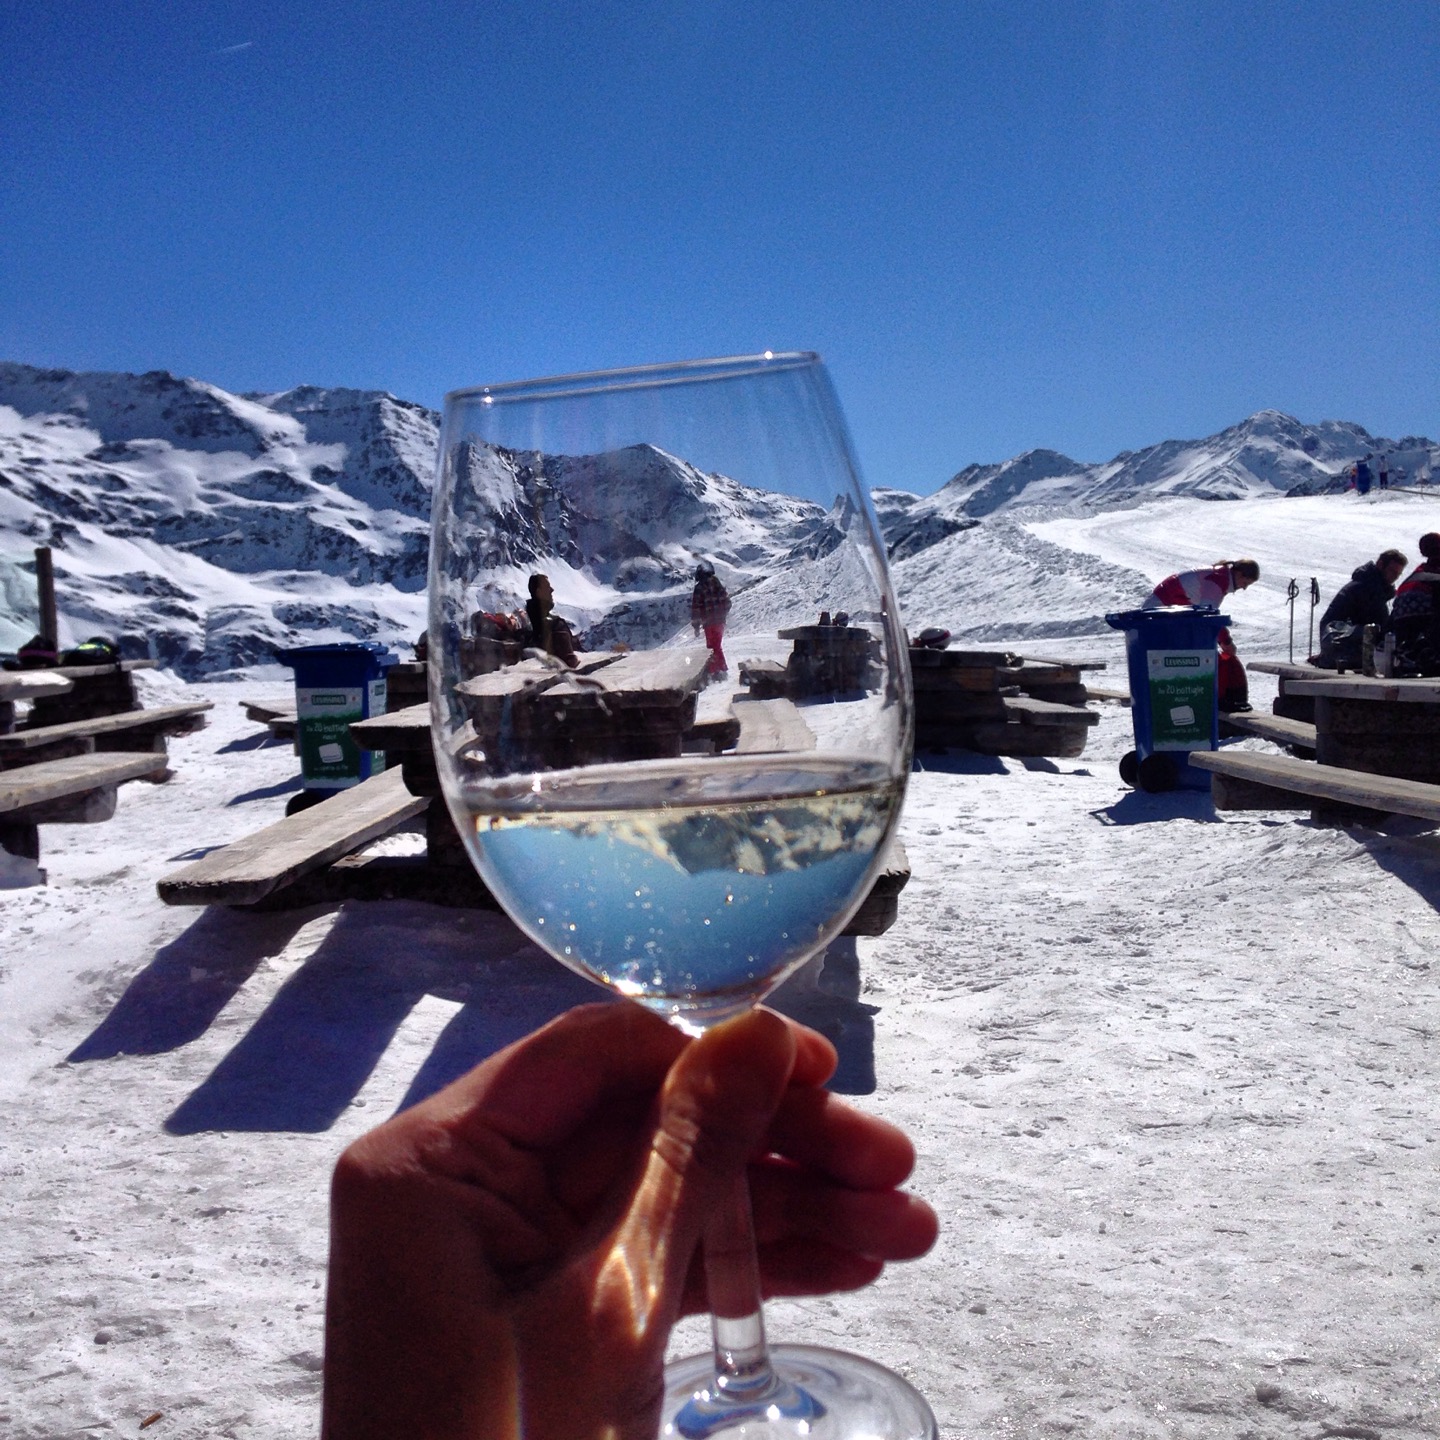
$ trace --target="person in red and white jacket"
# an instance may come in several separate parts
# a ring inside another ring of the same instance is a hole
[[[1150,609],[1174,605],[1221,605],[1227,596],[1247,588],[1260,578],[1260,567],[1253,558],[1218,562],[1209,568],[1176,573],[1160,581],[1141,607]],[[1249,710],[1247,676],[1227,626],[1217,634],[1218,662],[1217,673],[1219,709],[1231,713]]]
[[[1218,561],[1212,567],[1173,574],[1160,581],[1142,605],[1147,609],[1170,605],[1220,605],[1228,595],[1247,588],[1259,579],[1260,571],[1258,563],[1251,558],[1231,561]]]

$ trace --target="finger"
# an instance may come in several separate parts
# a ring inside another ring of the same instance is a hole
[[[752,1200],[757,1238],[762,1245],[796,1239],[823,1241],[834,1247],[885,1261],[899,1261],[917,1258],[931,1248],[939,1231],[935,1211],[924,1200],[899,1190],[857,1191],[817,1182],[802,1172],[772,1166],[752,1169]]]
[[[886,1189],[902,1183],[912,1172],[915,1156],[913,1145],[903,1131],[881,1119],[858,1110],[834,1095],[822,1090],[792,1086],[781,1104],[765,1140],[773,1152],[844,1185],[857,1189]]]
[[[656,1093],[676,1058],[690,1042],[678,1030],[638,1006],[626,1003],[604,1003],[576,1008],[499,1053],[427,1101],[431,1118],[465,1129],[494,1131],[520,1146],[544,1150],[561,1143],[581,1127],[597,1110]]]
[[[786,1242],[760,1246],[758,1251],[763,1299],[829,1294],[858,1289],[872,1283],[884,1272],[884,1262],[834,1248],[821,1242],[793,1240]],[[688,1315],[705,1313],[710,1309],[704,1267],[697,1264],[687,1280],[680,1313]]]
[[[833,1045],[826,1037],[788,1017],[782,1017],[790,1028],[796,1045],[796,1055],[791,1077],[791,1085],[819,1087],[824,1085],[834,1073],[838,1062],[838,1055]]]
[[[797,1050],[793,1030],[771,1012],[753,1011],[707,1032],[681,1055],[670,1072],[661,1095],[650,1158],[617,1237],[617,1250],[629,1257],[625,1282],[629,1294],[649,1296],[647,1322],[665,1324],[674,1315],[707,1222],[729,1202],[785,1093]]]

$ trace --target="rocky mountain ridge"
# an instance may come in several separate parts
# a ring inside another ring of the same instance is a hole
[[[62,620],[72,639],[97,632],[118,637],[127,655],[151,655],[191,679],[267,662],[277,645],[358,638],[403,643],[423,628],[429,505],[439,424],[437,412],[382,392],[302,386],[284,392],[240,394],[160,371],[139,375],[42,369],[0,363],[0,562],[23,563],[37,544],[54,546]],[[604,457],[605,484],[622,483],[628,499],[619,524],[612,489],[602,511],[593,494],[596,457],[548,457],[541,467],[492,451],[481,492],[499,605],[518,594],[528,562],[541,555],[557,570],[557,594],[594,643],[604,643],[619,614],[659,636],[683,623],[688,573],[703,553],[737,592],[834,546],[836,520],[814,505],[757,491],[646,446]],[[1264,411],[1208,440],[1166,442],[1093,466],[1041,449],[995,465],[969,465],[930,497],[883,489],[873,495],[904,603],[906,582],[949,556],[951,538],[983,524],[1014,537],[1030,512],[1089,511],[1181,494],[1216,499],[1321,491],[1340,486],[1346,466],[1364,453],[1389,453],[1407,478],[1431,471],[1440,449],[1420,436],[1390,442],[1342,421],[1310,426],[1274,411]],[[0,649],[20,644],[34,623],[22,607],[28,584],[12,572],[0,587],[11,614],[0,616]],[[563,563],[584,553],[605,558],[585,571]]]

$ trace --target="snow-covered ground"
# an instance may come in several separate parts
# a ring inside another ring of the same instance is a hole
[[[1108,705],[1079,761],[998,761],[958,754],[920,758],[902,819],[913,875],[890,933],[840,947],[791,986],[784,1005],[838,1038],[841,1087],[910,1130],[921,1153],[914,1184],[939,1208],[945,1229],[933,1254],[854,1296],[773,1306],[771,1334],[858,1349],[908,1374],[933,1401],[944,1436],[1402,1437],[1440,1432],[1440,1327],[1434,1298],[1440,1214],[1436,996],[1440,839],[1405,821],[1382,833],[1317,829],[1302,812],[1216,814],[1202,795],[1144,796],[1122,788],[1114,764],[1129,744],[1129,711]],[[164,908],[154,882],[181,862],[277,819],[295,782],[295,757],[244,720],[237,699],[285,690],[258,683],[191,687],[217,701],[209,729],[173,742],[174,780],[126,786],[112,822],[42,830],[49,885],[0,892],[0,1266],[0,1435],[25,1440],[138,1433],[183,1440],[309,1436],[317,1424],[328,1171],[341,1147],[378,1120],[592,990],[491,914],[385,902],[262,915]],[[1284,655],[1284,580],[1318,575],[1326,599],[1353,565],[1440,522],[1434,501],[1172,500],[1086,518],[1015,522],[1012,550],[973,547],[985,526],[942,543],[973,545],[967,574],[912,590],[911,624],[964,618],[975,630],[1052,623],[1046,578],[1062,575],[1077,625],[1021,649],[1119,658],[1114,638],[1092,621],[1176,566],[1252,553],[1266,575],[1232,607],[1242,655]],[[703,1348],[704,1327],[686,1321],[676,1348]],[[1025,586],[1006,568],[1019,553],[1037,564]],[[1274,692],[1254,676],[1257,709]]]

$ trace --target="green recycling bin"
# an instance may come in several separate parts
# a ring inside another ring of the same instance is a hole
[[[387,672],[399,659],[374,641],[299,647],[275,652],[277,660],[294,670],[297,720],[297,740],[306,799],[316,799],[358,784],[385,769],[384,753],[360,749],[348,730],[352,723],[387,711]]]

